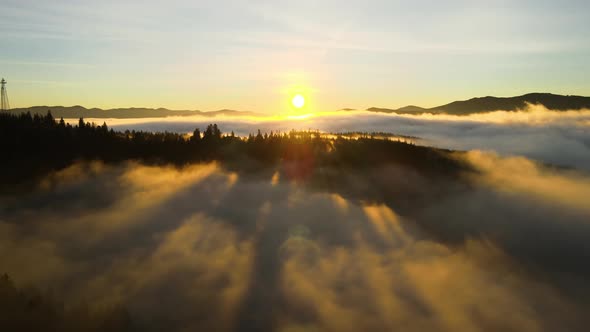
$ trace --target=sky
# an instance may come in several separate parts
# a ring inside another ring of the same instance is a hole
[[[216,110],[227,109],[272,113],[291,113],[290,100],[296,92],[305,95],[308,111],[330,111],[342,108],[399,107],[411,104],[430,107],[478,96],[510,96],[533,92],[590,95],[590,1],[427,1],[307,1],[257,1],[235,0],[202,1],[172,0],[166,1],[0,0],[0,75],[8,80],[8,92],[12,108],[39,105],[82,105],[88,107],[164,107],[172,109]]]

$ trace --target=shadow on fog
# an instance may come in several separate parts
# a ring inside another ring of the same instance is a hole
[[[567,326],[571,330],[584,330],[588,272],[579,262],[587,257],[588,208],[571,199],[588,191],[587,179],[559,173],[545,173],[526,160],[508,160],[485,154],[471,154],[468,159],[482,170],[469,186],[453,186],[448,182],[435,182],[407,169],[391,166],[375,167],[370,173],[332,170],[331,176],[340,175],[340,193],[348,185],[346,197],[316,184],[317,175],[295,183],[284,170],[247,176],[226,172],[213,165],[199,165],[183,168],[147,166],[131,163],[114,166],[99,164],[78,164],[45,178],[35,191],[20,196],[1,212],[0,262],[19,284],[50,287],[68,303],[90,302],[92,306],[111,308],[125,304],[138,329],[286,330],[290,329],[325,330],[393,329],[403,327],[408,331],[435,328],[442,330],[533,330]],[[487,168],[490,163],[516,179],[524,175],[506,172],[515,166],[531,176],[530,183],[507,185]],[[563,200],[547,200],[541,187],[529,188],[532,182],[549,184],[553,181],[568,186]],[[422,200],[399,204],[396,200],[408,201],[406,190]],[[372,199],[363,199],[368,186],[374,194]],[[566,289],[576,287],[577,296]],[[498,315],[514,318],[497,320]]]

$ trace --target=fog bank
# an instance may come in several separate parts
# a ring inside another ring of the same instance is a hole
[[[354,111],[350,112],[341,111],[289,117],[245,118],[218,117],[214,118],[194,117],[181,117],[161,119],[107,119],[105,123],[118,130],[128,130],[168,131],[190,133],[198,126],[202,131],[210,122],[217,122],[222,130],[246,136],[260,129],[267,132],[274,131],[288,131],[292,129],[316,129],[327,132],[347,132],[351,131],[380,132],[389,132],[401,135],[421,137],[419,144],[461,150],[488,150],[495,151],[503,155],[519,155],[552,164],[590,170],[590,110],[555,112],[538,105],[530,105],[527,109],[516,112],[499,111],[465,116],[457,116],[441,114],[401,115]],[[102,124],[104,119],[89,120]]]
[[[506,158],[476,150],[464,156],[479,172],[464,174],[461,183],[439,183],[402,168],[378,167],[369,174],[335,169],[330,171],[341,175],[340,187],[329,190],[314,190],[314,184],[289,182],[281,168],[269,173],[241,174],[226,171],[215,164],[194,165],[181,169],[128,163],[110,167],[99,163],[77,164],[45,178],[34,192],[16,197],[2,197],[0,213],[0,272],[8,272],[20,285],[37,285],[63,295],[68,303],[88,302],[92,305],[125,305],[142,328],[156,330],[318,331],[401,330],[410,331],[540,331],[551,330],[586,331],[589,321],[590,270],[585,263],[590,257],[590,210],[583,199],[590,194],[590,178],[577,172],[549,169],[522,157]],[[409,197],[422,197],[418,202],[403,203]]]

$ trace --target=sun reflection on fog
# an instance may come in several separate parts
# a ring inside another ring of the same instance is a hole
[[[289,115],[285,117],[289,120],[303,120],[308,119],[315,116],[315,114],[313,113],[306,113],[308,114],[293,115]]]
[[[363,207],[364,212],[368,220],[372,225],[376,232],[386,241],[398,241],[404,243],[408,240],[408,236],[401,225],[398,216],[391,209],[384,205],[368,205]]]
[[[228,175],[228,179],[227,183],[228,189],[234,186],[236,182],[237,182],[239,177],[237,173],[233,172]]]
[[[279,182],[280,178],[280,174],[277,170],[273,175],[271,179],[271,184],[272,186],[276,186]]]
[[[332,201],[334,204],[334,206],[338,208],[343,214],[347,214],[349,209],[349,205],[347,200],[338,194],[331,194]]]

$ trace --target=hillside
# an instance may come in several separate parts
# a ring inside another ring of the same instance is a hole
[[[444,105],[431,108],[427,108],[411,105],[396,109],[372,107],[366,111],[380,113],[411,114],[421,114],[425,113],[442,114],[465,115],[488,112],[498,110],[514,111],[524,108],[527,103],[543,105],[549,109],[557,111],[571,110],[590,109],[590,97],[567,95],[559,95],[547,93],[532,93],[514,97],[496,97],[490,96],[474,98],[463,101],[455,101]],[[171,110],[164,108],[120,108],[103,110],[99,108],[86,108],[82,106],[73,106],[69,107],[59,106],[35,106],[31,107],[11,109],[11,113],[27,113],[45,115],[50,110],[55,118],[153,118],[177,116],[201,116],[205,117],[226,116],[256,116],[260,114],[254,112],[230,110],[226,109],[217,111],[206,112],[195,110]],[[345,108],[340,111],[351,111],[355,109]]]
[[[73,106],[69,107],[59,106],[35,106],[33,107],[12,109],[10,112],[15,113],[25,113],[29,112],[32,114],[45,115],[50,110],[54,117],[59,118],[125,118],[150,118],[159,117],[182,116],[203,116],[207,117],[224,116],[252,116],[257,114],[253,112],[247,112],[223,109],[223,110],[207,112],[187,110],[171,110],[164,108],[125,108],[109,109],[105,110],[97,108],[93,108],[89,109],[82,106]]]
[[[394,109],[380,108],[374,107],[367,109],[367,111],[374,112],[386,113],[407,114],[419,114],[431,112],[427,109],[420,107],[411,105],[409,106],[403,107],[398,109]]]
[[[465,169],[462,162],[456,160],[452,151],[416,145],[390,138],[398,137],[387,133],[347,133],[322,136],[319,132],[300,131],[261,133],[250,135],[245,139],[230,134],[223,135],[217,124],[210,124],[201,136],[199,129],[195,129],[192,136],[170,132],[114,131],[105,125],[99,126],[79,120],[77,126],[58,121],[50,114],[37,116],[0,113],[0,146],[6,161],[0,164],[0,193],[3,186],[60,169],[76,161],[96,161],[109,162],[137,161],[156,164],[186,165],[192,163],[215,161],[238,172],[271,168],[283,163],[300,167],[297,172],[320,171],[328,167],[343,166],[359,169],[392,164],[429,175],[447,177]],[[347,139],[353,136],[357,139]]]
[[[513,97],[494,97],[490,96],[470,99],[463,101],[455,101],[448,104],[431,108],[423,108],[415,106],[409,106],[398,109],[376,108],[377,107],[369,108],[368,111],[375,112],[403,114],[442,113],[442,114],[465,115],[479,113],[483,113],[498,110],[515,111],[525,107],[527,103],[543,105],[549,109],[557,111],[590,109],[590,97],[567,95],[559,95],[547,93],[531,93],[525,95]]]

